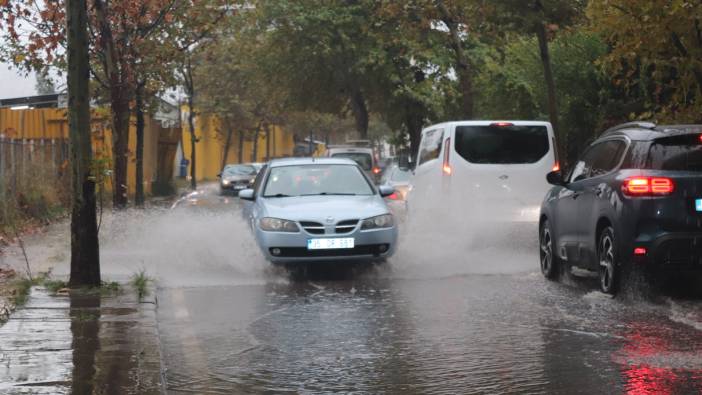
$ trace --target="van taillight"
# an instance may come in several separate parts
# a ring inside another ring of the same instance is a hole
[[[507,127],[514,126],[514,124],[510,122],[497,122],[493,123],[489,126],[496,127]]]
[[[674,183],[672,179],[665,177],[657,177],[638,176],[625,179],[622,188],[623,194],[630,196],[645,196],[666,195],[671,194],[674,190]]]
[[[445,139],[444,148],[444,156],[442,169],[444,174],[449,175],[453,174],[452,173],[452,169],[449,162],[450,152],[450,138]]]
[[[373,174],[377,174],[376,175],[380,173],[381,171],[382,170],[378,167],[374,167],[372,170]]]

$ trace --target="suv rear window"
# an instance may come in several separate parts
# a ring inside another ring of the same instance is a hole
[[[658,170],[681,171],[702,171],[702,143],[698,134],[688,134],[663,138],[654,141],[649,150],[647,168]]]
[[[457,126],[455,148],[458,154],[466,160],[472,163],[485,164],[514,164],[535,163],[545,156],[549,149],[549,144],[546,126],[521,126],[515,125],[506,127],[498,126]]]

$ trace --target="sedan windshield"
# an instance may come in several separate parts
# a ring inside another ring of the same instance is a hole
[[[240,176],[255,175],[257,171],[256,172],[256,168],[250,165],[237,165],[233,166],[229,166],[225,167],[223,171],[223,175],[228,176]]]
[[[351,165],[329,165],[315,164],[313,165],[300,165],[276,167],[271,169],[264,192],[264,197],[278,197],[324,195],[372,195],[374,191],[357,166]]]

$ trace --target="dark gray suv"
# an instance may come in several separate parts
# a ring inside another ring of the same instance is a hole
[[[623,275],[633,269],[642,269],[645,274],[654,276],[671,272],[702,272],[702,125],[659,126],[654,124],[637,122],[620,125],[608,130],[588,147],[567,175],[557,171],[548,174],[547,179],[553,186],[542,203],[539,226],[541,271],[549,279],[556,278],[564,264],[599,273],[601,291],[614,295],[618,291]]]

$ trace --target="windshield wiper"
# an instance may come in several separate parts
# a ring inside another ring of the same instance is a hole
[[[293,197],[293,196],[285,194],[279,193],[278,194],[272,195],[266,195],[263,197],[270,198],[278,198]]]
[[[358,194],[352,193],[338,193],[320,192],[322,193],[307,194],[303,194],[299,196],[355,196]]]

